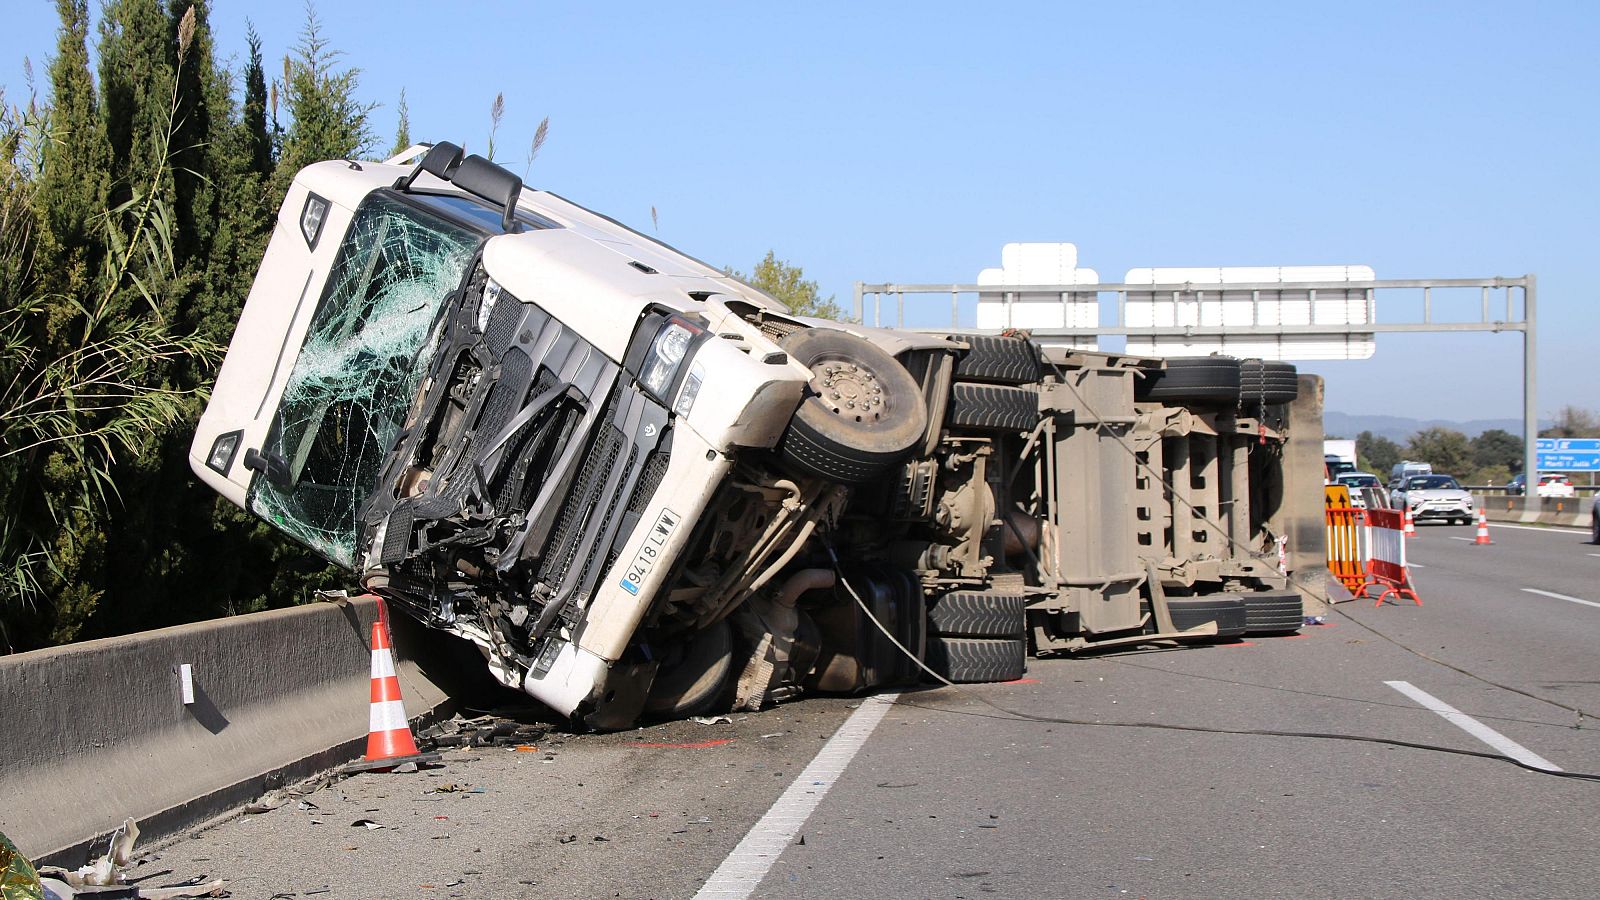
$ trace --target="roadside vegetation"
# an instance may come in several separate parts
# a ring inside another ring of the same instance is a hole
[[[87,0],[57,0],[61,27],[43,79],[0,95],[0,505],[0,651],[15,651],[293,603],[328,579],[322,563],[231,508],[193,480],[186,459],[189,439],[270,231],[278,198],[294,166],[306,161],[365,154],[373,144],[366,105],[355,99],[357,70],[341,67],[312,15],[276,79],[267,79],[260,40],[248,34],[249,58],[240,64],[217,59],[205,3],[109,0],[92,35]]]
[[[1414,433],[1404,445],[1366,430],[1356,437],[1358,468],[1386,480],[1393,466],[1402,460],[1429,462],[1435,471],[1454,475],[1465,485],[1504,485],[1524,467],[1522,436],[1500,429],[1490,429],[1470,439],[1461,431],[1440,427],[1430,427]],[[1539,437],[1600,437],[1600,412],[1567,405],[1559,411],[1552,425],[1540,431]]]
[[[401,91],[393,146],[379,147],[370,121],[376,105],[359,97],[359,70],[344,63],[310,8],[298,41],[268,73],[261,40],[249,31],[247,59],[218,59],[205,3],[188,0],[106,0],[92,28],[87,0],[56,0],[61,26],[41,79],[28,62],[23,86],[0,87],[0,654],[305,602],[320,588],[341,586],[338,572],[198,484],[187,463],[188,444],[268,239],[283,192],[299,167],[319,160],[393,155],[411,145],[409,111]],[[800,271],[769,254],[746,277],[807,315],[836,315],[840,311]],[[486,154],[491,156],[505,101],[497,94],[491,107]],[[522,168],[530,168],[548,134],[548,119],[538,126]]]

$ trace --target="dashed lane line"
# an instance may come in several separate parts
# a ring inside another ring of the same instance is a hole
[[[1502,754],[1532,767],[1554,772],[1564,771],[1557,766],[1502,734],[1441,700],[1405,681],[1385,681],[1384,683],[1455,725]]]
[[[1521,590],[1525,592],[1594,607],[1600,608],[1600,602],[1596,602],[1573,597],[1567,595],[1531,588],[1522,588]]]
[[[866,698],[760,820],[752,828],[697,892],[694,898],[745,898],[751,895],[787,846],[792,843],[797,834],[893,704],[899,694],[886,694]]]

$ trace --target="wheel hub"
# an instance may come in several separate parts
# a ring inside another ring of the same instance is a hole
[[[835,414],[859,417],[870,415],[876,417],[884,405],[883,391],[876,375],[869,369],[853,363],[829,361],[816,365],[814,382],[817,392],[826,406]]]

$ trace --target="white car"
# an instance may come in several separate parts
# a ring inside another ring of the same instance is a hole
[[[1438,474],[1412,476],[1407,478],[1401,486],[1392,493],[1391,498],[1396,508],[1409,509],[1414,520],[1441,519],[1462,524],[1471,524],[1475,513],[1473,497],[1462,488],[1453,476]]]
[[[1575,497],[1575,490],[1568,477],[1563,474],[1545,474],[1540,476],[1537,493],[1540,498],[1550,498],[1569,499]]]
[[[1349,490],[1352,507],[1360,509],[1370,508],[1368,497],[1377,498],[1383,494],[1383,485],[1377,477],[1369,472],[1347,471],[1336,475],[1335,480],[1336,484],[1345,486]],[[1379,502],[1374,505],[1381,507],[1383,503]]]

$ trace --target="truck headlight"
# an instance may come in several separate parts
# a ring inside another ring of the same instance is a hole
[[[233,431],[217,436],[208,455],[206,463],[208,467],[217,472],[226,476],[236,454],[242,435],[242,431]]]
[[[304,238],[309,248],[314,250],[316,246],[326,219],[329,206],[328,201],[315,194],[309,194],[300,216],[300,227]]]
[[[679,391],[678,397],[673,409],[676,414],[681,417],[688,417],[704,381],[704,367],[699,364],[692,366]]]
[[[640,382],[650,392],[663,399],[686,355],[692,341],[699,329],[688,322],[678,319],[668,321],[660,330],[653,341],[641,371]]]

